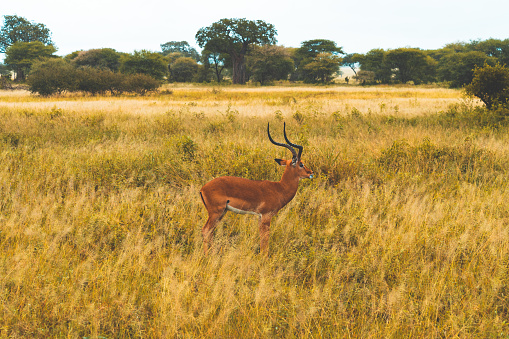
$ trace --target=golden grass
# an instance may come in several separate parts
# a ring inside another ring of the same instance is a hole
[[[167,87],[173,93],[142,97],[80,97],[39,98],[24,93],[0,92],[0,337],[181,338],[208,337],[328,337],[506,337],[509,333],[509,271],[508,186],[509,150],[506,124],[474,123],[478,110],[457,91],[427,88],[291,87],[244,88]],[[258,254],[257,218],[228,214],[216,232],[211,255],[203,256],[200,230],[208,216],[198,196],[199,187],[215,176],[228,174],[257,179],[278,180],[282,172],[271,159],[288,156],[287,151],[273,146],[266,139],[267,121],[279,141],[285,120],[290,138],[305,145],[303,158],[318,178],[302,181],[296,197],[273,219],[268,259]]]

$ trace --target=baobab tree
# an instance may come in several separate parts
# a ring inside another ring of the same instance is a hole
[[[202,28],[197,32],[196,37],[199,46],[210,52],[217,53],[225,53],[230,55],[233,67],[233,84],[244,84],[246,80],[245,56],[252,44],[264,45],[267,44],[275,44],[277,40],[275,37],[277,33],[273,25],[260,20],[253,21],[243,18],[241,19],[222,19],[207,27]]]

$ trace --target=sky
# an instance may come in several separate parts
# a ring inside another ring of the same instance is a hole
[[[87,0],[83,1],[65,0],[3,0],[0,6],[1,25],[3,25],[3,15],[17,15],[36,23],[42,23],[51,31],[53,40],[58,50],[56,54],[63,56],[75,51],[97,48],[112,48],[118,51],[131,53],[135,50],[161,51],[160,45],[169,41],[186,41],[199,51],[195,38],[196,31],[223,18],[245,18],[251,20],[261,20],[274,25],[277,31],[278,44],[288,47],[299,47],[303,41],[314,39],[326,39],[334,41],[347,53],[365,53],[374,48],[392,49],[402,47],[415,47],[423,49],[437,49],[454,42],[468,42],[472,40],[499,39],[509,39],[509,0],[427,0],[360,0],[356,1],[308,0],[256,0],[252,1],[208,0],[173,0],[159,1],[153,0],[133,1]]]

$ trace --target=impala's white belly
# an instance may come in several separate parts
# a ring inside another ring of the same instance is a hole
[[[235,213],[240,214],[249,214],[256,215],[260,217],[263,216],[259,213],[251,211],[247,211],[239,209],[236,208],[231,206],[227,203],[226,205],[226,209]]]

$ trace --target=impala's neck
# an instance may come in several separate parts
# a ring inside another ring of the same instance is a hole
[[[282,187],[284,192],[288,199],[288,201],[292,199],[295,195],[297,191],[300,179],[299,177],[294,175],[292,168],[287,167],[285,170],[281,179],[279,182],[280,183]]]

